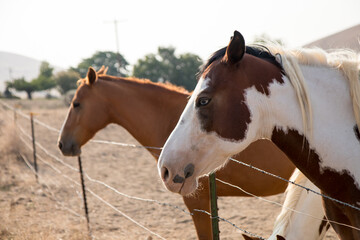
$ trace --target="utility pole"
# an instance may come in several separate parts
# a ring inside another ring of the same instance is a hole
[[[124,20],[118,20],[114,19],[113,21],[105,21],[105,23],[113,23],[114,25],[115,35],[116,49],[116,53],[118,64],[118,73],[120,73],[120,69],[122,64],[122,62],[119,50],[119,45],[118,28],[118,23],[126,21]]]
[[[13,81],[12,73],[12,69],[10,66],[9,69],[9,78],[12,83]]]

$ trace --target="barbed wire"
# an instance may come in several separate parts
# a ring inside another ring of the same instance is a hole
[[[192,215],[194,214],[176,205],[169,203],[167,203],[152,199],[148,199],[139,197],[133,196],[123,193],[119,191],[113,187],[99,180],[94,179],[89,176],[87,173],[84,174],[89,181],[97,183],[102,185],[111,190],[117,194],[127,198],[130,199],[146,202],[155,203],[162,206],[168,206],[179,210],[187,214]]]
[[[276,175],[255,167],[251,165],[235,159],[229,158],[230,160],[238,163],[260,172],[267,175],[274,177],[286,182],[302,188],[308,191],[344,205],[355,209],[360,211],[360,208],[325,195],[318,192]],[[104,186],[118,194],[131,199],[143,201],[148,202],[156,203],[163,206],[169,206],[178,209],[187,214],[193,214],[175,205],[161,202],[156,200],[150,199],[146,199],[138,197],[131,196],[120,192],[114,188],[101,181],[92,178],[86,174],[87,179],[90,181],[95,182]],[[101,140],[94,140],[89,140],[95,143],[116,145],[118,146],[134,148],[142,148],[151,149],[162,150],[162,148],[156,147],[146,146],[131,144],[121,143],[113,141]],[[256,196],[250,193],[245,191],[239,187],[223,181],[219,179],[216,179],[223,183],[234,187],[258,199],[277,205],[284,207],[282,204],[265,199],[261,197]],[[49,153],[43,146],[36,144],[47,154],[58,161],[60,163],[70,168],[75,171],[79,171],[77,169],[69,165],[54,155]],[[38,124],[54,132],[59,133],[60,131],[36,119],[34,121]],[[252,236],[256,237],[262,238],[254,234],[248,232],[236,226],[236,225],[225,219],[218,217],[221,220],[227,222],[232,225],[239,230]],[[5,104],[1,101],[2,104],[11,109],[17,112],[21,116],[27,119],[31,119],[27,115],[23,113],[19,110],[12,107],[7,104]],[[286,207],[287,210],[293,211],[319,220],[323,220],[308,214]],[[328,221],[330,222],[353,228],[360,231],[360,229],[352,226],[332,221]],[[31,136],[25,133],[25,131],[19,126],[20,131],[31,140]],[[195,209],[196,211],[201,212],[208,214],[210,214],[204,210]],[[79,184],[76,182],[77,186]]]
[[[162,150],[162,147],[145,146],[141,145],[132,144],[122,143],[114,141],[102,140],[95,139],[91,139],[90,142],[102,144],[108,144],[115,145],[123,147],[138,148],[152,149],[157,150]],[[34,118],[34,122],[46,128],[51,131],[59,134],[60,132],[61,131],[39,120]],[[15,108],[2,101],[1,102],[3,105],[19,114],[21,116],[29,120],[30,120],[30,117],[18,109]]]
[[[70,208],[65,206],[61,201],[57,200],[54,193],[49,189],[51,189],[49,185],[47,184],[45,179],[39,174],[36,172],[34,168],[23,154],[20,153],[21,158],[33,173],[33,174],[37,175],[40,180],[43,180],[42,183],[46,188],[45,189],[51,196],[50,200],[51,199],[61,206],[61,208],[73,214],[74,215],[83,219],[85,219],[86,218]],[[24,143],[26,144],[25,141]],[[22,140],[23,142],[23,139]]]
[[[153,149],[158,150],[162,150],[162,148],[160,147],[155,147],[139,145],[131,144],[122,143],[113,141],[101,140],[90,140],[90,142],[97,143],[108,144],[120,146],[124,147],[137,148]]]
[[[218,216],[214,217],[211,216],[211,213],[207,212],[208,211],[197,209],[195,209],[193,210],[199,212],[204,213],[210,216],[210,218],[217,218],[217,219],[228,223],[237,229],[245,233],[262,240],[266,240],[266,239],[262,237],[252,233],[246,230],[239,227],[233,223],[226,219]]]
[[[86,173],[84,173],[85,177],[90,181],[95,183],[100,184],[111,190],[119,195],[129,198],[129,199],[138,200],[146,202],[156,203],[163,206],[169,206],[173,208],[175,208],[187,214],[192,215],[194,214],[180,207],[170,203],[167,203],[152,199],[147,199],[126,194],[119,191],[115,188],[99,180],[92,178]],[[48,155],[58,162],[74,171],[78,172],[78,169],[77,169],[66,163],[62,160],[48,151],[45,147],[43,147],[40,143],[36,142],[36,145]],[[32,140],[32,137],[28,134],[19,126],[21,133],[25,135],[29,140]],[[53,169],[56,171],[61,175],[61,171],[57,169]],[[28,148],[29,146],[31,150],[31,148],[29,145]]]
[[[143,201],[147,202],[156,203],[163,206],[169,206],[189,215],[193,215],[194,214],[182,208],[173,204],[161,202],[157,200],[152,199],[148,199],[137,197],[132,196],[123,193],[103,182],[92,178],[86,173],[85,174],[88,180],[102,185],[113,191],[118,194],[131,199]],[[107,202],[102,198],[91,190],[92,189],[87,188],[86,190],[101,201],[134,223],[142,228],[147,229],[151,233],[159,238],[164,239],[164,238],[148,229],[144,226],[138,223],[134,220],[118,209],[114,206]],[[62,176],[78,186],[80,186],[80,184],[65,174],[60,170],[48,162],[43,159],[42,157],[37,154],[40,161],[41,161]],[[37,142],[36,145],[48,155],[54,159],[59,163],[73,170],[73,168],[57,157],[49,152],[47,149]],[[227,219],[219,217],[220,220],[227,222],[238,229],[248,234],[254,236],[258,236],[249,232],[238,227]],[[25,136],[31,141],[32,137],[28,134],[25,131],[21,126],[18,126],[21,133]],[[143,148],[142,146],[138,146],[130,144],[121,144],[122,146],[139,147]],[[52,130],[52,127],[48,125],[43,123],[42,126],[46,127],[50,130]],[[197,212],[209,213],[206,211],[197,209]],[[27,144],[26,145],[31,149],[31,145]],[[103,143],[110,142],[112,141],[103,141]],[[150,147],[149,148],[158,149],[160,148]],[[114,142],[116,143],[112,145],[118,145],[118,143]],[[21,138],[24,142],[26,141]]]
[[[161,239],[165,239],[165,238],[158,234],[152,231],[146,227],[139,223],[117,208],[102,198],[94,192],[89,188],[86,188],[86,192],[87,191],[95,197],[117,212],[138,226],[142,228],[147,231],[153,235],[158,237]],[[36,154],[39,160],[41,161],[55,171],[60,175],[74,184],[80,187],[81,186],[78,182],[74,180],[70,177],[65,174],[60,170],[48,162],[43,159],[40,155]],[[20,137],[21,140],[25,143],[26,143],[24,139]],[[30,147],[30,151],[32,149],[30,145],[26,144],[25,145]],[[60,162],[58,163],[62,163],[64,162]],[[53,156],[48,155],[51,157]]]
[[[243,165],[267,175],[274,177],[286,182],[302,188],[308,191],[323,197],[341,204],[357,210],[360,211],[360,208],[339,200],[326,195],[318,192],[314,190],[300,185],[294,182],[263,170],[235,159],[233,158],[229,158],[230,160]],[[155,147],[138,145],[122,143],[112,141],[100,140],[89,140],[92,142],[96,143],[100,143],[116,145],[126,147],[141,148],[145,148],[161,150],[163,148]],[[49,129],[54,129],[59,132],[59,131],[52,127],[44,123],[41,124]],[[6,104],[9,108],[14,110],[18,112],[20,112],[20,111]],[[22,113],[22,115],[24,115],[25,116],[26,115]],[[36,121],[40,122],[39,120]]]
[[[37,146],[42,150],[48,155],[52,157],[52,158],[65,166],[75,172],[78,172],[78,169],[74,167],[67,163],[66,163],[61,159],[51,153],[44,147],[39,143],[37,142],[35,142],[36,146]],[[32,137],[28,134],[25,131],[21,126],[18,126],[18,127],[22,134],[23,134],[30,140],[32,140]]]
[[[325,221],[323,218],[319,218],[307,213],[296,210],[292,208],[290,208],[278,202],[272,201],[267,199],[253,194],[247,191],[246,191],[240,187],[227,182],[220,179],[216,178],[216,180],[222,183],[232,187],[238,189],[243,192],[257,199],[279,206],[285,209],[302,215],[313,218],[313,219],[320,220],[324,222],[330,222],[339,225],[347,227],[360,231],[360,228],[357,228],[353,226],[327,219]]]
[[[311,192],[320,196],[336,202],[346,206],[350,207],[359,211],[360,211],[360,208],[339,200],[326,195],[318,192],[314,190],[301,185],[294,182],[281,177],[274,174],[258,168],[251,165],[243,162],[239,160],[237,160],[233,158],[229,158],[229,160],[233,161],[242,165],[246,166],[250,168],[258,171],[262,173],[276,178],[304,189],[308,191],[309,192]]]
[[[149,232],[154,235],[160,238],[161,239],[165,239],[165,238],[154,232],[147,228],[130,217],[126,214],[121,211],[111,204],[106,201],[98,195],[91,190],[92,189],[87,188],[87,191],[95,197],[114,210],[119,213],[126,218],[138,226]]]

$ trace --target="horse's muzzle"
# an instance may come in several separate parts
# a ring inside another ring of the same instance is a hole
[[[66,143],[60,140],[58,142],[58,146],[64,156],[80,156],[81,152],[81,148],[76,144],[71,142],[70,143]]]

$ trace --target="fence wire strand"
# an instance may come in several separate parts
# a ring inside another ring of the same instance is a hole
[[[286,179],[253,166],[232,158],[228,158],[230,160],[265,174],[302,188],[308,191],[351,208],[358,210],[360,210],[360,208],[330,197]],[[175,205],[158,201],[159,200],[147,199],[128,195],[120,192],[114,188],[103,182],[92,178],[88,174],[84,173],[88,180],[102,185],[120,195],[131,199],[155,203],[164,206],[169,206],[177,209],[187,214],[191,215],[193,214]],[[107,202],[88,188],[87,191],[104,203],[140,227],[161,239],[166,239],[161,236],[153,232],[149,229],[132,219],[114,206]],[[122,143],[113,141],[101,140],[93,140],[91,142],[95,143],[116,145],[121,147],[140,148],[162,150],[162,148],[158,147],[145,146],[139,145]],[[35,144],[48,155],[58,162],[74,171],[78,171],[79,170],[66,163],[62,160],[49,152],[41,144],[37,143]],[[223,181],[219,179],[215,179],[218,181],[231,186],[240,190],[251,196],[263,201],[264,201],[283,207],[284,207],[282,203],[274,202],[247,192],[239,187]],[[264,239],[237,226],[226,219],[220,217],[216,217],[220,220],[228,223],[237,229],[247,234],[260,239]],[[13,110],[21,116],[29,120],[31,118],[19,110],[1,101],[2,104],[9,109]],[[43,162],[61,175],[80,187],[80,184],[63,173],[58,169],[50,166],[51,164]],[[59,130],[42,122],[39,120],[35,119],[34,122],[52,131],[57,133],[61,132]],[[286,207],[288,210],[314,218],[319,220],[323,220],[308,214]],[[345,226],[360,231],[360,229],[352,226],[332,221],[328,221],[330,222]],[[19,125],[18,127],[25,136],[31,140],[31,136],[24,131]],[[211,214],[204,210],[194,209],[194,211],[205,213],[211,216]],[[42,162],[44,160],[40,157]]]
[[[246,191],[240,187],[224,181],[220,179],[216,178],[216,180],[231,187],[236,188],[245,193],[259,200],[273,204],[286,209],[287,210],[300,214],[305,216],[310,217],[314,219],[323,221],[324,222],[328,222],[343,226],[347,227],[360,231],[360,228],[357,228],[353,226],[326,219],[325,221],[323,218],[319,218],[307,213],[296,210],[292,208],[287,207],[284,205],[278,202],[272,201],[267,199],[253,194],[247,191]]]
[[[57,200],[54,193],[49,189],[51,189],[49,185],[46,182],[46,181],[40,174],[36,173],[35,169],[34,168],[23,154],[20,154],[21,157],[25,163],[33,173],[34,174],[38,176],[40,180],[43,180],[42,183],[46,188],[45,189],[51,196],[50,200],[51,199],[57,203],[63,209],[69,212],[78,217],[85,219],[85,217],[79,214],[75,211],[64,205],[61,201]],[[47,179],[51,181],[53,180]]]
[[[233,158],[229,158],[229,160],[233,161],[242,165],[246,166],[250,168],[258,171],[262,173],[276,178],[304,189],[308,191],[330,200],[341,204],[354,209],[360,211],[360,208],[334,198],[328,196],[318,192],[314,190],[301,185],[294,182],[281,177],[258,168],[251,165],[235,159]]]
[[[138,226],[142,228],[150,233],[155,236],[161,239],[165,239],[165,238],[158,234],[152,231],[135,220],[130,217],[126,214],[105,200],[98,195],[89,188],[87,186],[86,191],[87,191],[99,200],[120,214]],[[60,170],[48,162],[43,159],[42,157],[37,154],[37,156],[41,162],[42,162],[58,173],[60,175],[74,184],[80,187],[82,185],[65,174]],[[32,149],[30,145],[26,144],[26,143],[24,139],[20,137],[20,139],[24,142],[26,146],[30,147],[30,151]],[[53,156],[48,155],[51,157]],[[62,163],[63,165],[63,162],[59,162]]]
[[[266,240],[266,239],[262,237],[252,233],[246,230],[239,227],[233,223],[226,219],[218,216],[216,218],[227,223],[231,225],[235,228],[247,234],[262,240]],[[208,211],[198,209],[194,209],[194,211],[195,211],[207,214],[211,218],[212,218],[211,213],[207,212]]]

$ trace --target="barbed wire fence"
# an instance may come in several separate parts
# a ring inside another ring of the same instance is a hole
[[[82,172],[81,163],[81,159],[79,158],[79,164],[80,170],[72,166],[46,149],[43,145],[35,141],[34,136],[27,133],[22,126],[16,124],[18,115],[41,126],[55,133],[59,133],[59,130],[35,118],[33,114],[28,115],[4,102],[0,101],[3,107],[13,112],[13,116],[9,112],[5,112],[9,118],[13,118],[16,126],[19,131],[19,138],[30,151],[33,151],[34,158],[46,165],[60,176],[72,184],[72,188],[76,191],[78,197],[84,200],[84,204],[85,216],[83,216],[76,211],[68,207],[60,200],[56,196],[47,183],[49,179],[39,174],[38,169],[33,166],[25,156],[21,156],[25,163],[35,175],[46,187],[46,191],[49,192],[51,199],[59,205],[63,209],[76,216],[87,220],[87,227],[90,238],[97,239],[92,233],[86,201],[85,192],[87,192],[96,199],[150,234],[160,239],[167,239],[132,218],[112,204],[107,201],[93,190],[70,177],[64,170],[60,169],[40,155],[34,148],[37,147],[42,153],[70,171],[75,172]],[[88,181],[102,186],[121,196],[125,197],[129,199],[143,202],[152,203],[162,206],[172,208],[190,216],[194,214],[183,208],[173,204],[152,199],[148,199],[130,195],[123,193],[112,186],[106,183],[91,177],[84,171],[83,176]],[[316,194],[357,210],[360,209],[354,206],[329,197],[310,189],[288,180],[267,172],[263,170],[237,160],[230,158],[231,160],[263,173],[295,185],[315,194]],[[105,140],[90,140],[94,143],[114,145],[126,148],[161,149],[154,147],[123,143]],[[278,206],[283,207],[283,204],[260,197],[246,191],[239,187],[216,178],[217,181],[235,188],[255,198]],[[228,220],[217,215],[214,217],[219,221],[229,224],[236,229],[253,237],[260,239],[266,239],[262,237],[234,224]],[[323,220],[309,214],[300,212],[294,209],[287,209],[314,219]],[[212,219],[214,218],[213,214],[201,209],[194,209],[195,212],[199,212],[207,215]],[[340,223],[336,223],[354,229],[360,231],[358,228]],[[75,187],[82,187],[83,191],[81,195]],[[35,131],[33,124],[29,124],[32,125],[31,131]],[[32,147],[29,141],[33,142]],[[80,182],[84,183],[84,179]]]

